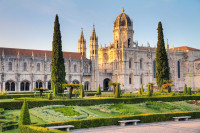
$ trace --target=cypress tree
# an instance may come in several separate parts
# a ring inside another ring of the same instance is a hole
[[[144,92],[143,85],[142,83],[141,88],[141,94]]]
[[[161,90],[161,88],[163,84],[164,80],[169,80],[169,70],[168,59],[165,47],[164,38],[162,24],[160,21],[158,24],[158,29],[157,27],[158,33],[158,39],[156,53],[156,80],[158,88],[159,89]]]
[[[138,95],[139,95],[143,94],[140,92],[142,92],[140,87],[138,90]]]
[[[63,93],[62,85],[65,81],[65,74],[66,76],[65,70],[63,54],[62,49],[62,44],[61,37],[60,26],[59,22],[58,15],[56,15],[54,25],[54,29],[53,38],[52,47],[51,64],[51,84],[54,95],[55,95],[59,93]]]
[[[149,85],[148,83],[147,95],[148,96],[152,96],[151,87],[150,83]]]
[[[101,95],[101,94],[100,83],[97,91],[97,95]]]
[[[190,95],[192,94],[191,89],[191,87],[189,87],[187,92],[189,96]]]
[[[27,99],[25,99],[21,109],[19,119],[19,124],[18,122],[19,126],[22,125],[30,125],[31,123],[30,114],[29,113],[28,104],[26,100]]]
[[[120,98],[120,92],[121,94],[120,88],[120,84],[118,82],[116,85],[115,98]]]
[[[80,89],[80,91],[81,89],[80,98],[83,98],[85,96],[84,93],[83,85],[81,85]]]
[[[184,94],[187,94],[187,85],[185,83],[184,90]]]

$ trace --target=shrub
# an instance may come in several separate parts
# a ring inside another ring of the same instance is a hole
[[[53,94],[50,92],[48,95],[48,100],[53,100]]]
[[[26,100],[27,99],[25,99],[20,112],[19,123],[19,125],[30,125],[31,123],[30,114],[29,113],[28,104]]]
[[[191,91],[191,87],[189,87],[187,91],[187,92],[190,96],[192,94]]]
[[[83,86],[82,84],[80,88],[81,89],[80,92],[81,90],[80,94],[80,98],[83,98],[85,96]]]
[[[20,129],[21,133],[66,133],[66,132],[55,129],[48,129],[44,127],[41,127],[29,125],[22,125],[24,126],[20,126]]]
[[[4,111],[4,108],[0,108],[0,113],[1,115]]]
[[[142,83],[141,88],[141,94],[144,92],[143,85]]]
[[[99,95],[101,95],[101,92],[100,83],[96,94]]]
[[[150,83],[148,86],[147,95],[148,96],[152,96],[151,87]]]
[[[141,88],[139,88],[138,91],[138,95],[141,95],[142,93]]]
[[[117,82],[115,94],[115,98],[120,98],[120,84],[118,83]]]
[[[187,94],[187,85],[185,83],[184,90],[184,94]]]

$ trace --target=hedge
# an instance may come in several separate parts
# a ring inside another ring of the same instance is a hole
[[[57,122],[41,124],[37,124],[34,126],[39,126],[44,127],[53,126],[70,125],[74,125],[74,129],[85,128],[98,127],[102,126],[119,125],[118,121],[123,120],[139,119],[141,123],[159,122],[164,121],[168,121],[174,119],[171,117],[180,116],[191,116],[191,118],[200,118],[200,111],[190,111],[186,112],[182,112],[164,113],[156,113],[148,114],[132,115],[116,117],[97,118],[89,119],[76,120],[72,120],[61,122]]]
[[[58,105],[75,106],[86,106],[102,104],[113,103],[125,103],[129,104],[134,103],[139,103],[149,101],[162,101],[166,102],[175,101],[192,100],[200,100],[200,96],[167,96],[165,97],[149,97],[131,98],[119,98],[101,99],[80,99],[62,100],[47,100],[27,101],[29,105],[29,108],[45,106],[50,105]],[[20,109],[22,105],[23,101],[0,101],[0,108],[9,109]]]
[[[23,125],[19,127],[21,128],[20,129],[21,133],[66,133],[66,132],[55,129],[49,129],[42,127],[35,126],[31,125]]]
[[[17,94],[19,95],[15,94],[13,95],[11,94],[7,95],[2,95],[1,94],[0,99],[10,99],[24,97],[34,97],[34,94]],[[36,95],[38,95],[37,93]]]

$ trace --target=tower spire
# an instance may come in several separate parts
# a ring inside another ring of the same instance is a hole
[[[125,8],[122,8],[122,12],[123,14],[125,10],[123,9]]]
[[[93,23],[93,28],[91,38],[90,36],[90,40],[94,40],[98,39],[96,35],[95,29],[95,25]]]
[[[81,30],[80,39],[78,41],[78,52],[82,54],[81,55],[85,56],[86,58],[86,40],[84,38],[83,29],[81,26]]]

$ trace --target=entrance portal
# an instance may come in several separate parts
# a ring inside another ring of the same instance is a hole
[[[111,81],[111,80],[107,78],[105,80],[104,78],[103,85],[103,89],[104,91],[108,91],[109,87],[108,83]]]

